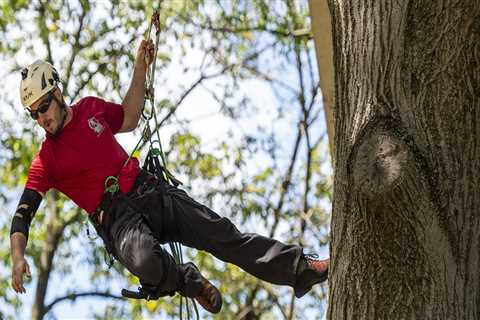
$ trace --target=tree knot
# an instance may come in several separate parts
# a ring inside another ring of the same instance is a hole
[[[351,164],[355,191],[371,199],[380,195],[391,192],[393,188],[402,182],[407,172],[406,171],[410,157],[410,152],[408,147],[398,132],[389,126],[387,121],[382,123],[378,123],[372,128],[371,126],[357,142],[356,151],[353,156]]]

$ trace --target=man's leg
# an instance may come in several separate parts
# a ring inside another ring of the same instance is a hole
[[[157,240],[153,237],[149,228],[143,223],[140,215],[134,214],[126,214],[118,219],[120,220],[114,222],[111,233],[115,254],[121,264],[127,268],[131,273],[140,278],[141,282],[146,284],[159,286],[162,292],[171,293],[181,290],[183,273],[178,269],[173,257],[161,247]]]
[[[227,218],[223,218],[208,208],[195,201],[181,190],[157,181],[157,183],[147,183],[147,188],[139,188],[148,191],[135,192],[131,195],[139,212],[142,212],[156,239],[161,243],[175,241],[198,249],[207,251],[223,261],[233,263],[258,278],[274,284],[293,286],[298,298],[309,291],[312,285],[326,280],[328,267],[328,260],[321,261],[310,259],[303,255],[301,247],[294,245],[287,245],[275,240],[252,233],[241,233]]]
[[[218,290],[200,274],[198,270],[192,263],[182,264],[177,264],[172,256],[161,247],[158,241],[153,235],[151,230],[140,214],[125,206],[116,209],[121,211],[112,225],[110,231],[114,252],[119,261],[133,274],[139,278],[142,286],[151,287],[156,287],[159,293],[163,295],[171,295],[177,291],[184,296],[194,298],[207,310],[213,313],[219,312],[222,304],[221,296]]]
[[[169,215],[164,221],[169,221],[170,225],[164,229],[175,230],[171,234],[172,240],[180,242],[188,246],[209,252],[221,260],[235,264],[251,274],[261,279],[274,284],[294,286],[297,296],[301,296],[309,290],[313,284],[326,280],[328,266],[328,262],[323,263],[321,268],[311,268],[310,260],[302,254],[302,248],[296,245],[288,245],[273,239],[252,233],[242,233],[233,225],[229,219],[220,216],[210,209],[196,202],[181,190],[172,188],[167,191],[168,196],[163,198],[165,202],[163,207],[173,209],[162,212],[162,216]]]

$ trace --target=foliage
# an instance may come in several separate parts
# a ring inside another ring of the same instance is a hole
[[[328,215],[324,209],[329,200],[331,184],[325,172],[326,157],[317,74],[314,70],[313,45],[308,33],[302,34],[297,31],[310,28],[306,2],[284,1],[233,1],[160,1],[162,25],[155,81],[158,119],[162,122],[161,133],[165,143],[170,169],[178,175],[193,195],[237,223],[242,231],[267,234],[288,242],[301,242],[310,250],[318,250],[326,241]],[[86,95],[96,95],[119,102],[129,85],[136,47],[148,26],[148,18],[159,3],[150,1],[42,1],[32,2],[11,0],[0,5],[0,54],[14,72],[35,58],[49,59],[60,70],[66,102],[73,102]],[[117,264],[107,272],[98,238],[92,245],[85,234],[85,217],[63,196],[51,192],[36,215],[29,241],[28,254],[33,260],[33,282],[37,281],[39,272],[47,272],[48,279],[71,278],[81,266],[91,280],[88,288],[75,282],[42,300],[45,307],[56,297],[88,291],[104,292],[114,284],[135,287],[136,280]],[[320,315],[324,307],[324,294],[318,287],[312,295],[315,300],[304,309],[294,309],[291,290],[261,282],[231,265],[226,265],[202,252],[187,249],[186,254],[198,264],[204,273],[220,286],[226,302],[218,319],[234,318],[246,314],[260,318],[289,318],[295,313],[299,319],[311,308]],[[9,209],[16,204],[19,188],[25,181],[28,167],[42,140],[42,133],[23,114],[14,118],[2,117],[0,164],[1,194]],[[146,303],[112,298],[97,318],[110,319],[155,314],[176,315],[175,298]],[[0,282],[1,298],[12,307],[7,312],[29,309],[8,288],[9,277],[4,277]],[[210,122],[226,128],[222,135],[207,139],[204,134],[213,128],[197,127],[209,115],[215,119]],[[2,103],[18,114],[17,91],[0,92]],[[60,235],[59,243],[53,247],[51,270],[42,262],[47,255],[51,236]],[[0,247],[3,267],[9,270],[8,245],[5,241]],[[8,238],[9,220],[4,218],[1,231]],[[13,73],[8,78],[18,82],[18,77]],[[55,314],[55,304],[48,314]],[[209,102],[200,106],[197,101]]]

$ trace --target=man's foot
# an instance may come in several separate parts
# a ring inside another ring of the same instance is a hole
[[[217,288],[205,278],[202,275],[202,285],[201,290],[198,295],[194,296],[194,299],[206,310],[212,313],[216,314],[221,310],[222,304],[222,298],[221,294]]]
[[[313,285],[326,281],[328,278],[329,259],[322,260],[318,260],[316,255],[303,255],[300,259],[299,264],[297,270],[297,278],[296,283],[294,287],[295,295],[298,298],[302,297],[309,291],[310,291]]]
[[[212,313],[218,313],[222,306],[222,296],[218,289],[203,276],[195,265],[189,261],[188,263],[178,265],[179,270],[183,276],[180,280],[180,288],[176,290],[183,296],[195,299],[204,309]]]

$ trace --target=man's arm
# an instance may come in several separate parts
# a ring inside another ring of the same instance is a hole
[[[25,257],[25,252],[31,220],[37,211],[43,196],[36,191],[25,188],[21,197],[15,214],[12,220],[10,235],[11,254],[12,264],[12,288],[18,293],[25,293],[25,289],[23,285],[23,274],[30,276],[30,269]]]
[[[154,52],[154,46],[152,40],[142,40],[139,48],[137,52],[132,81],[122,103],[124,110],[124,119],[119,132],[126,132],[134,130],[139,122],[145,95],[145,84],[147,69],[150,64],[151,64]],[[146,61],[146,55],[148,60]]]
[[[27,240],[24,234],[17,232],[10,236],[11,249],[12,263],[12,286],[14,290],[18,293],[25,293],[26,291],[23,285],[23,275],[26,274],[28,278],[31,276],[30,269],[28,264],[24,256]]]

